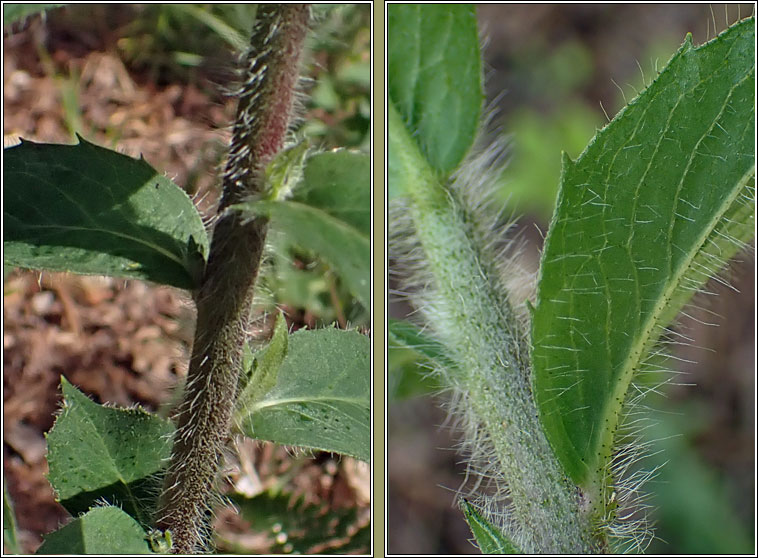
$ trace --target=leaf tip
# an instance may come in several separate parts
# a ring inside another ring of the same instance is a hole
[[[84,138],[79,132],[75,132],[75,134],[77,141],[77,145],[93,145]]]

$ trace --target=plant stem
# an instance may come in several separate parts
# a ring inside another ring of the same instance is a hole
[[[460,394],[461,401],[456,408],[465,416],[464,423],[468,425],[463,443],[472,455],[474,472],[503,481],[507,486],[499,486],[499,499],[506,495],[512,505],[507,535],[526,553],[592,553],[602,550],[603,541],[596,541],[588,514],[582,511],[579,491],[565,475],[542,430],[532,392],[527,337],[503,287],[498,284],[498,271],[486,248],[478,239],[475,221],[455,190],[445,185],[429,167],[398,113],[390,102],[388,118],[390,133],[389,144],[404,171],[412,174],[407,181],[411,215],[416,236],[423,248],[425,271],[430,277],[419,305],[428,323],[457,364],[457,371],[449,372],[445,380]],[[484,506],[483,513],[494,508],[499,501]]]
[[[308,26],[309,6],[304,4],[260,5],[246,63],[229,157],[224,178],[224,189],[203,281],[196,296],[197,324],[184,398],[179,408],[177,430],[172,455],[159,505],[158,527],[172,531],[174,553],[189,553],[207,550],[209,537],[207,526],[213,487],[223,449],[228,439],[242,361],[242,348],[249,327],[255,283],[266,236],[267,219],[243,217],[239,212],[224,208],[265,191],[264,168],[282,147],[290,124],[299,72],[299,63]]]

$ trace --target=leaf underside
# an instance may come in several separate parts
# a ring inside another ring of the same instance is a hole
[[[138,160],[87,142],[81,138],[78,145],[39,144],[27,141],[4,151],[4,260],[6,264],[27,268],[143,279],[187,289],[194,288],[199,282],[208,248],[208,240],[200,217],[187,195],[171,181],[157,173],[143,158]]]
[[[532,333],[535,388],[541,419],[549,439],[568,474],[578,484],[602,474],[634,372],[642,370],[662,332],[696,290],[724,264],[752,234],[754,214],[754,19],[740,22],[706,45],[693,49],[690,36],[655,81],[600,132],[575,163],[565,156],[558,204],[543,253]]]

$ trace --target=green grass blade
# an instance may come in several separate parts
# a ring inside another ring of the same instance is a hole
[[[536,397],[545,430],[568,475],[577,483],[594,485],[604,473],[624,400],[635,372],[643,367],[661,333],[696,290],[734,254],[753,231],[755,102],[754,18],[740,22],[706,45],[693,49],[690,36],[655,81],[598,134],[575,163],[564,156],[561,188],[558,204],[544,249],[532,334]]]
[[[471,5],[437,4],[393,4],[388,7],[388,88],[390,100],[414,135],[431,167],[441,174],[448,174],[458,166],[473,143],[478,125],[483,98],[481,66],[475,8]],[[396,181],[392,180],[393,159],[395,155],[390,147],[389,157],[391,190],[395,191]]]
[[[333,329],[319,329],[310,331],[300,330],[289,337],[285,356],[276,370],[264,371],[268,384],[274,386],[267,393],[244,399],[235,413],[235,420],[245,434],[253,438],[273,441],[277,443],[334,452],[352,456],[365,461],[370,461],[370,339],[358,332]],[[278,358],[269,363],[272,367],[279,362]]]
[[[244,52],[248,46],[248,42],[245,36],[221,19],[206,9],[197,6],[192,4],[176,4],[172,8],[185,12],[200,21],[206,25],[238,52]]]
[[[417,327],[409,322],[403,320],[389,319],[388,324],[388,342],[390,346],[402,347],[418,353],[426,359],[432,362],[436,362],[441,365],[453,370],[456,366],[455,362],[450,358],[444,346],[435,339],[426,335]]]
[[[4,263],[27,268],[143,279],[187,289],[198,286],[208,248],[208,240],[200,217],[187,195],[169,180],[158,173],[142,159],[137,160],[81,140],[78,145],[37,144],[28,141],[4,151]]]
[[[428,336],[415,325],[403,320],[389,319],[388,324],[388,345],[387,349],[388,363],[388,392],[393,397],[400,399],[417,395],[438,392],[441,388],[438,378],[434,377],[431,373],[435,368],[442,366],[452,370],[456,368],[456,364],[449,356],[444,346],[434,338]]]

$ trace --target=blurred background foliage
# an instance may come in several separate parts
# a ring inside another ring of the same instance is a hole
[[[510,146],[509,163],[497,181],[498,196],[509,214],[519,217],[519,232],[528,243],[523,255],[523,265],[536,272],[543,235],[548,229],[558,189],[561,151],[576,159],[593,136],[662,69],[690,31],[697,46],[738,19],[753,13],[753,4],[645,5],[613,4],[558,5],[554,4],[490,4],[478,6],[478,18],[484,39],[485,81],[488,105],[495,114],[489,136],[505,136]],[[643,433],[644,442],[651,442],[650,454],[639,467],[661,467],[657,477],[645,485],[657,531],[648,553],[683,554],[754,553],[755,460],[754,401],[754,265],[752,253],[741,255],[727,275],[739,294],[720,285],[709,286],[718,296],[698,296],[676,329],[693,340],[688,347],[675,347],[675,359],[667,364],[680,372],[662,395],[647,400],[655,419]],[[396,553],[475,553],[468,528],[454,502],[454,492],[462,484],[465,468],[454,451],[456,434],[444,409],[444,398],[418,397],[435,392],[434,380],[422,355],[394,347],[391,338],[389,350],[388,465],[389,552]],[[390,296],[390,318],[406,318],[411,311],[400,296]],[[701,324],[716,321],[717,328]]]

